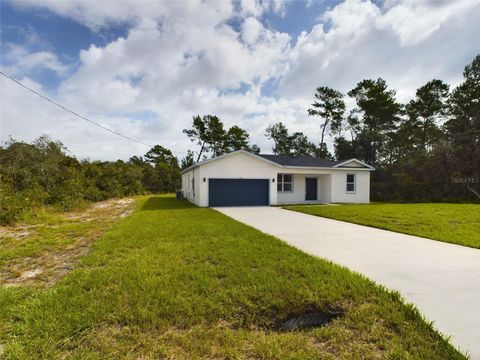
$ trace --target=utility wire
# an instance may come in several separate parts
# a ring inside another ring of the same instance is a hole
[[[148,147],[153,147],[153,146],[132,138],[110,129],[81,115],[73,111],[43,95],[31,88],[23,84],[14,78],[7,75],[0,70],[0,74],[6,78],[14,82],[33,93],[47,101],[68,112],[102,129],[131,141],[141,144]]]

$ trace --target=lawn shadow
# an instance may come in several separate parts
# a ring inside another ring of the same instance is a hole
[[[174,197],[170,196],[155,196],[149,198],[143,205],[141,208],[142,211],[146,210],[147,211],[169,210],[169,211],[173,210],[190,209],[196,206],[184,199],[182,200],[178,200]]]

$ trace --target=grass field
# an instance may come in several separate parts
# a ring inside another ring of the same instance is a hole
[[[283,208],[310,214],[393,231],[476,248],[480,248],[480,204],[442,204],[438,203],[422,204],[385,204],[379,203],[375,204],[326,206],[322,205],[311,205],[286,206]]]
[[[343,268],[305,254],[272,237],[237,222],[211,209],[198,208],[170,197],[141,198],[133,214],[119,221],[93,244],[90,252],[68,273],[51,286],[44,287],[20,286],[0,287],[0,343],[4,359],[72,358],[83,359],[125,358],[129,359],[170,358],[345,359],[376,358],[407,359],[461,359],[465,358],[426,323],[415,309],[402,303],[398,295],[384,290],[366,279]],[[287,317],[315,310],[332,310],[343,310],[345,314],[322,328],[297,331],[282,331],[279,326]]]

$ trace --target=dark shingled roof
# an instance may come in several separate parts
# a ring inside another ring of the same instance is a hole
[[[290,156],[280,155],[260,154],[257,155],[261,157],[284,166],[309,167],[332,167],[337,164],[338,164],[344,161],[332,161],[325,159],[308,156]]]

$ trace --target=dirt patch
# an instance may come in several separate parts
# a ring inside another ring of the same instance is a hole
[[[0,285],[7,286],[50,286],[74,268],[79,259],[88,253],[93,242],[101,236],[115,222],[131,214],[134,208],[134,198],[114,199],[93,204],[83,211],[67,213],[60,216],[59,220],[54,223],[0,227],[0,245],[2,245],[13,254],[4,263],[0,263]],[[22,256],[21,248],[34,248],[34,253]]]
[[[0,228],[0,238],[5,237],[12,237],[18,239],[31,235],[31,231],[29,230],[30,226],[26,226],[24,225],[16,227],[12,226],[8,226],[10,227],[2,226]]]
[[[26,271],[21,274],[20,279],[24,279],[22,280],[28,279],[35,278],[35,277],[43,272],[43,270],[39,268],[35,269],[34,269]]]
[[[132,198],[127,198],[125,199],[116,199],[99,202],[92,204],[89,208],[84,211],[80,212],[72,212],[65,215],[64,216],[65,219],[71,221],[80,221],[84,222],[97,220],[104,217],[109,217],[113,218],[124,217],[128,215],[133,211],[134,199]]]

